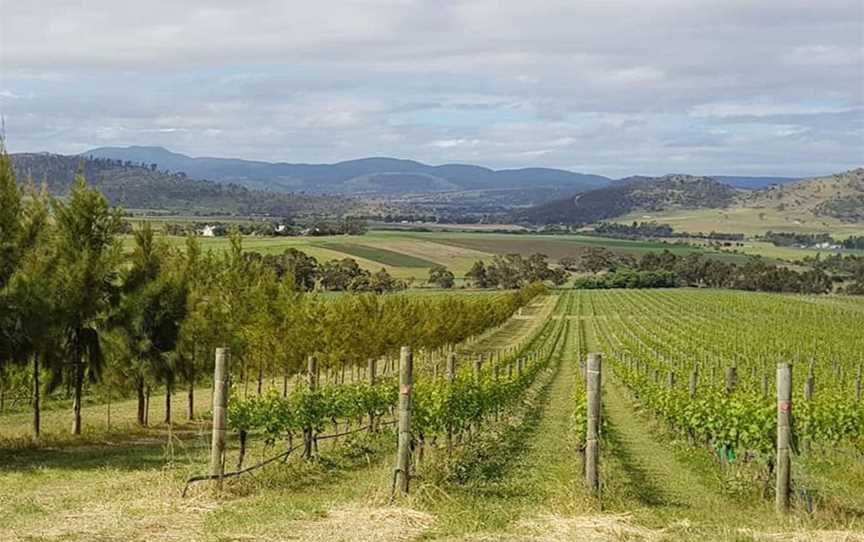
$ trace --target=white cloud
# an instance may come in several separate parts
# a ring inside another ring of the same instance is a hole
[[[667,172],[673,155],[682,161],[675,169],[711,173],[728,171],[801,174],[831,171],[860,163],[864,129],[864,50],[860,47],[864,5],[858,0],[822,0],[816,8],[811,0],[618,0],[611,2],[492,0],[346,0],[314,3],[297,1],[161,0],[118,2],[114,0],[31,0],[4,3],[0,26],[0,111],[6,118],[10,149],[76,152],[100,144],[159,144],[193,154],[313,162],[371,155],[396,155],[438,163],[469,160],[500,167],[539,165],[618,175]]]
[[[721,118],[732,117],[764,117],[782,115],[812,115],[828,113],[853,113],[861,110],[859,108],[816,105],[810,105],[802,103],[738,103],[729,102],[725,103],[715,103],[701,104],[690,108],[689,114],[694,117],[717,117]]]

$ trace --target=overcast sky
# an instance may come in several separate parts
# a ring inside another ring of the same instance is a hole
[[[194,156],[220,156],[295,162],[330,162],[366,156],[395,156],[433,163],[468,162],[494,167],[547,166],[608,175],[687,173],[804,176],[864,166],[864,3],[860,0],[364,0],[360,1],[88,0],[0,0],[0,102],[10,150],[76,153],[101,145],[159,145]]]

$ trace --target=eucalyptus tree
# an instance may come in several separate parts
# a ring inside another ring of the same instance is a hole
[[[65,381],[73,387],[73,434],[81,434],[81,413],[83,389],[85,378],[95,382],[99,380],[104,360],[100,342],[100,335],[110,311],[117,303],[119,290],[119,266],[123,258],[118,235],[122,227],[121,211],[110,209],[106,198],[97,190],[88,188],[83,175],[78,173],[66,200],[52,200],[56,228],[57,274],[56,291],[60,306],[57,315],[62,327],[62,350],[69,363],[53,367],[50,384],[52,388]]]

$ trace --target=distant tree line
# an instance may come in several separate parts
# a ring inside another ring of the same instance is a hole
[[[818,254],[814,257],[809,257],[805,258],[799,263],[833,275],[837,280],[841,280],[847,283],[844,291],[849,294],[860,295],[864,295],[864,256],[835,254],[824,256]]]
[[[864,250],[864,236],[850,236],[842,241],[840,244],[846,249],[851,249]]]
[[[677,237],[724,241],[743,241],[746,236],[742,233],[728,233],[712,231],[708,233],[698,232],[675,231],[670,225],[653,222],[634,222],[628,224],[602,222],[594,226],[593,232],[586,232],[606,237],[635,239],[646,238],[666,238]]]
[[[835,279],[821,268],[800,271],[768,263],[760,258],[751,258],[742,264],[711,258],[695,252],[684,255],[677,255],[667,250],[660,252],[648,252],[638,259],[628,255],[620,255],[606,249],[593,247],[578,256],[564,258],[560,262],[567,271],[596,274],[588,279],[576,279],[577,287],[595,288],[608,287],[663,287],[686,286],[734,289],[754,291],[802,293],[827,293],[834,289]],[[665,273],[662,275],[634,275],[631,273]]]
[[[549,282],[557,286],[563,285],[569,278],[566,270],[561,267],[550,267],[547,255],[536,253],[526,258],[518,254],[496,255],[489,264],[477,260],[465,276],[475,288],[503,288],[508,289],[519,288],[527,284]]]
[[[343,235],[364,235],[368,230],[368,226],[364,220],[351,217],[333,221],[317,220],[306,225],[293,223],[290,219],[253,222],[229,223],[225,222],[196,222],[166,223],[164,229],[167,234],[177,236],[196,235],[200,234],[207,228],[214,237],[224,237],[236,230],[242,235],[277,236],[320,236]]]
[[[675,272],[667,271],[641,271],[628,268],[622,268],[608,273],[576,278],[573,287],[577,289],[649,288],[670,288],[679,286],[678,276]]]
[[[758,239],[769,242],[776,246],[783,247],[792,247],[797,246],[806,247],[810,247],[825,243],[831,245],[838,244],[836,240],[828,233],[819,233],[813,234],[789,232],[777,232],[769,231]]]

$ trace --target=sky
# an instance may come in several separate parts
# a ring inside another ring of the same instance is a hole
[[[71,154],[106,145],[158,145],[193,156],[218,156],[289,162],[332,162],[368,156],[410,158],[433,164],[460,162],[499,168],[542,166],[619,177],[633,174],[658,175],[669,173],[806,176],[841,171],[864,165],[864,3],[860,0],[415,0],[300,1],[172,0],[0,0],[0,106],[10,152],[43,151]]]

